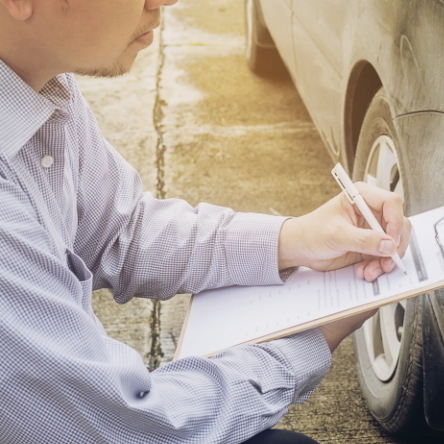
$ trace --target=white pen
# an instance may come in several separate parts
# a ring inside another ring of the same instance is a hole
[[[356,205],[371,228],[375,231],[381,233],[385,233],[364,199],[357,189],[340,163],[337,163],[331,173],[345,193],[351,203]],[[399,255],[396,251],[395,253],[390,256],[398,267],[406,274],[408,274]]]

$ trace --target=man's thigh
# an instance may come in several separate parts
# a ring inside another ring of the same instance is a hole
[[[285,430],[272,429],[268,429],[253,437],[243,444],[318,444],[317,442],[310,438],[304,435],[298,433]]]

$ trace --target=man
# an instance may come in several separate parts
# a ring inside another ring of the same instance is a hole
[[[300,435],[276,431],[264,431],[276,423],[291,403],[304,401],[329,369],[331,351],[372,313],[362,315],[262,345],[239,347],[211,359],[193,357],[176,361],[149,374],[135,351],[107,336],[91,309],[91,289],[110,288],[119,303],[136,296],[165,299],[177,294],[228,285],[274,284],[283,282],[296,266],[303,265],[320,270],[335,269],[361,260],[358,275],[370,281],[395,267],[389,255],[396,250],[402,255],[407,247],[410,227],[402,212],[402,201],[393,194],[361,185],[360,190],[385,227],[386,236],[364,228],[364,220],[341,194],[311,214],[292,219],[253,214],[243,214],[205,204],[193,208],[179,200],[160,201],[143,192],[137,175],[103,138],[70,73],[103,76],[119,75],[129,70],[139,50],[152,43],[152,29],[159,25],[161,5],[173,5],[177,0],[0,0],[0,338],[0,442],[10,444],[45,443],[251,443],[314,442]]]

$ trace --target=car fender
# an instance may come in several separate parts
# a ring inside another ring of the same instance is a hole
[[[406,214],[410,216],[444,205],[444,187],[443,182],[444,150],[442,140],[444,132],[444,113],[432,111],[423,111],[394,118],[394,122],[398,137],[402,171],[406,209]]]

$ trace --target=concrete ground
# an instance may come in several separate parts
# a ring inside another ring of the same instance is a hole
[[[332,163],[300,98],[288,78],[272,81],[258,78],[247,69],[243,56],[244,33],[243,2],[237,0],[194,2],[190,0],[182,0],[179,4],[166,10],[162,29],[157,33],[155,44],[141,53],[130,75],[115,79],[95,79],[79,78],[79,84],[94,111],[106,137],[141,174],[146,188],[159,198],[180,197],[194,204],[203,201],[231,207],[239,211],[249,211],[297,216],[315,208],[337,193],[339,189],[329,174]],[[367,411],[358,386],[351,341],[347,339],[335,353],[333,368],[310,400],[302,405],[292,407],[278,426],[305,433],[322,443],[354,444],[361,443],[403,443],[382,431]],[[108,292],[100,291],[93,296],[93,307],[111,336],[125,342],[138,350],[152,369],[172,360],[189,297],[182,295],[164,303],[136,299],[123,306],[116,304]]]

